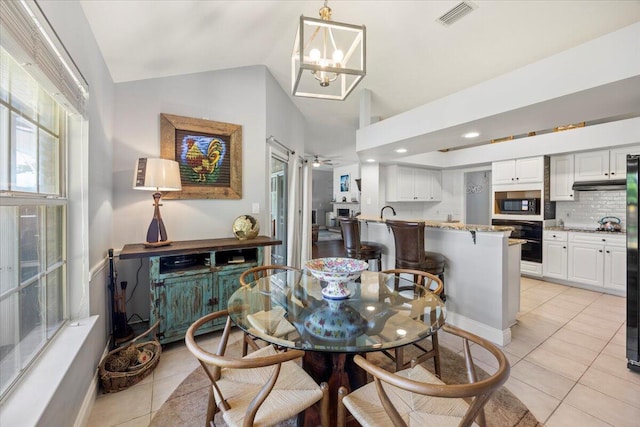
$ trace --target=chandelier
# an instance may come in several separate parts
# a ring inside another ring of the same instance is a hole
[[[320,19],[301,16],[291,58],[292,80],[292,94],[296,96],[337,100],[344,100],[353,90],[366,74],[366,29],[364,25],[355,25],[331,21],[331,10],[325,1],[323,6],[319,11]]]

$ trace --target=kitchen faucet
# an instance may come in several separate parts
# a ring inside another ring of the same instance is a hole
[[[385,205],[381,210],[380,214],[380,218],[383,219],[383,213],[386,208],[390,208],[392,210],[393,216],[397,215],[395,210],[392,206],[388,205]]]

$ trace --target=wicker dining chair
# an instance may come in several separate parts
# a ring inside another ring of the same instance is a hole
[[[208,406],[205,425],[211,426],[215,415],[219,410],[226,424],[231,427],[240,426],[247,427],[255,425],[269,426],[289,419],[313,405],[318,405],[323,427],[329,425],[328,416],[329,397],[327,384],[318,385],[294,360],[302,357],[305,353],[300,350],[291,350],[284,352],[277,352],[273,346],[266,346],[242,358],[236,358],[225,355],[226,348],[232,323],[227,309],[206,315],[195,322],[187,330],[185,341],[187,348],[198,359],[211,383],[208,395]],[[212,353],[202,348],[195,340],[194,336],[199,327],[211,321],[226,316],[226,323],[216,353]]]
[[[344,427],[348,411],[363,427],[376,426],[391,426],[402,427],[410,425],[429,425],[466,427],[476,423],[481,426],[485,426],[484,407],[495,391],[508,379],[510,372],[510,365],[503,352],[487,340],[452,326],[445,324],[442,329],[463,339],[463,346],[469,383],[463,384],[446,384],[430,372],[420,365],[395,373],[389,372],[358,355],[354,359],[355,363],[373,376],[374,381],[348,394],[346,388],[342,387],[339,391],[338,402],[338,426]],[[495,373],[482,380],[477,379],[469,345],[470,341],[489,351],[497,359],[498,367]]]
[[[417,292],[416,284],[428,289],[436,295],[441,295],[443,288],[443,284],[439,277],[423,271],[408,269],[391,269],[383,271],[383,273],[396,275],[407,274],[413,276],[413,282],[396,280],[394,282],[394,290],[398,292],[407,291]],[[413,358],[418,364],[433,357],[436,376],[440,377],[440,356],[437,330],[431,336],[417,342],[407,345],[417,348],[421,353]],[[404,357],[404,353],[405,347],[398,347],[398,348],[382,352],[388,357],[392,359],[396,364],[396,372],[411,366],[411,359],[405,362]],[[431,349],[424,347],[425,342],[431,339]],[[410,284],[410,286],[401,286],[402,283]]]
[[[251,268],[245,271],[240,275],[239,279],[241,286],[248,286],[250,282],[254,282],[260,279],[279,273],[288,271],[301,272],[299,269],[287,266],[273,264],[275,265],[264,265]],[[249,346],[254,351],[260,349],[260,347],[257,342],[259,340],[246,332],[244,334],[242,348],[242,355],[247,356]],[[283,336],[289,333],[295,332],[295,329],[292,325],[289,330],[280,331]]]

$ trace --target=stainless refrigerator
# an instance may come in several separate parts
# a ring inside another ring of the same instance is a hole
[[[630,154],[627,158],[627,194],[626,198],[627,252],[627,353],[627,367],[632,370],[640,372],[640,346],[639,323],[640,309],[639,254],[638,250],[639,234],[639,215],[638,211],[639,205],[639,162],[640,156]]]

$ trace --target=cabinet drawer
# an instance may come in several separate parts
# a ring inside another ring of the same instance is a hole
[[[569,242],[576,243],[601,244],[620,246],[626,246],[626,235],[613,235],[601,233],[583,233],[569,232]]]
[[[544,230],[543,237],[544,241],[553,241],[566,242],[568,237],[568,233],[566,231]]]

